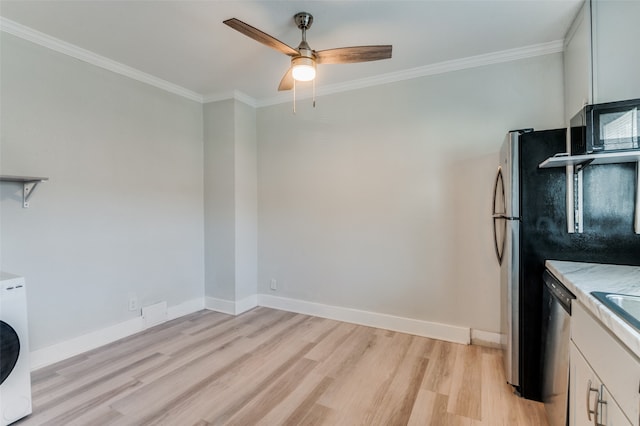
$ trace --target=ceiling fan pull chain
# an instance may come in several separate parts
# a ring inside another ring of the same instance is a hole
[[[312,82],[313,92],[313,108],[317,107],[316,106],[316,91],[315,78]]]

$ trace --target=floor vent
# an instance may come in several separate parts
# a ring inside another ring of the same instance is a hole
[[[148,328],[164,322],[168,319],[167,309],[167,305],[166,300],[152,305],[146,306],[142,308],[142,315],[144,322],[144,327]]]

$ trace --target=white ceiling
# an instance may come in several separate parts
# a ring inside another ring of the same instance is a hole
[[[393,44],[393,57],[389,60],[357,64],[319,65],[317,87],[343,84],[383,75],[388,75],[453,60],[561,40],[584,0],[525,0],[369,1],[363,0],[341,1],[243,1],[189,1],[117,1],[1,0],[0,15],[4,18],[166,81],[207,98],[239,91],[256,100],[276,98],[279,81],[289,65],[289,58],[221,24],[224,19],[235,17],[294,47],[300,42],[300,32],[291,19],[296,12],[305,11],[314,15],[314,22],[307,34],[308,43],[316,50],[356,45]]]

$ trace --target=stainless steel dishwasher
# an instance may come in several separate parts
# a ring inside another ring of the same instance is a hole
[[[543,293],[543,308],[542,341],[544,345],[542,389],[542,396],[548,420],[550,426],[566,426],[568,422],[569,365],[570,324],[571,308],[571,302],[575,297],[561,282],[546,269],[543,275],[544,284]]]

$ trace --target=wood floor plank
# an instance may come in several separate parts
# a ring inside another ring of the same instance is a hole
[[[323,361],[334,352],[348,339],[357,327],[357,325],[345,323],[337,322],[336,326],[332,329],[328,335],[314,347],[306,357],[313,360]]]
[[[220,405],[224,407],[224,411],[206,417],[205,419],[211,423],[218,425],[225,425],[234,414],[239,412],[255,398],[263,395],[268,386],[279,377],[290,372],[291,368],[299,365],[301,367],[298,371],[302,374],[303,370],[307,375],[313,366],[314,362],[301,359],[313,347],[313,343],[307,343],[294,353],[289,356],[285,359],[279,357],[279,362],[274,364],[271,369],[261,368],[256,364],[262,364],[258,356],[249,363],[241,368],[251,371],[255,371],[260,368],[259,374],[254,373],[249,381],[242,383],[238,386],[233,386],[232,390],[234,397],[230,398],[226,394],[224,398],[226,403]],[[248,382],[253,382],[257,385],[251,388]]]
[[[93,409],[88,410],[84,413],[73,416],[67,416],[65,426],[82,426],[89,425],[112,426],[119,426],[123,424],[123,416],[106,405],[101,405]]]
[[[333,409],[334,418],[328,419],[328,423],[337,424],[356,424],[361,422],[366,413],[378,409],[380,394],[377,390],[384,388],[383,392],[388,389],[391,378],[411,343],[412,336],[395,332],[391,336],[380,333],[375,333],[375,339],[368,345],[367,350],[350,371],[337,378],[332,387],[328,389],[319,401],[320,404]]]
[[[244,400],[231,407],[224,413],[211,423],[216,424],[216,423],[242,426],[256,424],[276,406],[291,393],[296,391],[298,383],[311,373],[317,362],[305,358],[301,358],[279,379],[273,382],[272,386],[268,386],[264,391],[258,393],[256,397],[249,395]]]
[[[483,388],[482,403],[483,411],[482,415],[485,424],[489,425],[493,424],[498,425],[508,425],[510,421],[515,423],[516,419],[510,415],[511,409],[509,402],[509,398],[514,396],[510,394],[506,381],[502,372],[502,358],[496,353],[486,353],[482,355],[482,380]]]
[[[412,426],[422,426],[431,424],[435,406],[437,394],[424,388],[420,388],[416,396],[407,425]]]
[[[15,425],[93,426],[98,425],[136,426],[145,425],[211,426],[216,425],[378,425],[497,426],[501,425],[544,426],[546,421],[542,404],[517,397],[504,379],[501,350],[462,345],[267,308],[256,308],[238,317],[204,310],[164,324],[35,372],[32,376],[34,413]]]
[[[314,404],[298,425],[312,426],[321,425],[331,425],[331,423],[326,420],[333,417],[333,410],[329,408],[319,404]]]
[[[444,395],[448,395],[451,387],[451,376],[452,376],[458,349],[460,345],[450,343],[441,341],[437,341],[434,346],[430,355],[430,362],[425,375],[422,386],[426,389]]]
[[[85,385],[71,391],[66,394],[42,404],[35,400],[33,406],[33,414],[25,420],[25,425],[42,425],[46,424],[55,425],[65,425],[77,417],[84,414],[88,411],[99,406],[104,402],[113,400],[114,398],[126,396],[131,390],[136,388],[140,383],[125,376],[115,376],[99,383],[93,383],[91,387]]]
[[[202,310],[192,315],[189,326],[184,328],[183,333],[188,334],[195,334],[217,326],[225,322],[233,320],[236,316],[213,311]]]
[[[50,391],[57,389],[59,386],[63,386],[74,379],[68,378],[60,375],[54,372],[54,374],[45,376],[41,379],[37,379],[32,376],[32,398],[37,399],[46,397]]]
[[[449,396],[437,393],[434,395],[433,408],[431,414],[430,420],[429,424],[433,426],[440,425],[449,425],[453,423],[447,411]]]
[[[264,383],[269,382],[289,368],[291,363],[306,353],[312,345],[299,339],[292,339],[294,329],[311,318],[294,314],[285,322],[280,322],[264,329],[277,334],[263,334],[247,340],[260,344],[228,364],[204,370],[212,372],[189,386],[181,389],[170,397],[163,400],[156,413],[140,418],[140,423],[159,424],[172,424],[171,418],[181,419],[193,413],[192,405],[204,399],[210,407],[203,419],[212,422],[232,406],[247,398],[247,393],[253,395],[265,387]],[[263,362],[276,348],[280,358],[274,357],[270,363]]]
[[[482,348],[475,346],[471,346],[457,352],[456,359],[451,380],[450,396],[448,403],[448,412],[458,415],[479,420],[481,419],[482,388],[481,365],[481,358]]]
[[[325,377],[315,374],[311,374],[307,377],[311,388],[309,391],[305,380],[298,388],[299,392],[290,394],[288,399],[293,399],[293,401],[284,400],[273,410],[261,419],[258,425],[265,426],[276,424],[281,424],[287,426],[294,426],[302,424],[305,418],[317,402],[320,397],[332,383],[334,379],[329,377]],[[296,393],[299,398],[295,400]]]
[[[428,360],[422,356],[424,351],[412,349],[423,339],[418,339],[414,336],[410,336],[407,345],[403,347],[401,351],[395,353],[395,359],[388,358],[389,377],[378,386],[370,406],[365,415],[364,422],[368,424],[406,424],[414,400],[421,383]],[[408,396],[411,400],[408,408],[404,398]]]
[[[204,390],[209,384],[215,384],[217,380],[231,371],[236,371],[239,365],[243,365],[252,355],[249,351],[253,348],[257,350],[263,345],[276,345],[283,336],[289,333],[291,328],[304,321],[305,317],[290,315],[287,320],[264,327],[265,332],[260,339],[242,339],[239,343],[251,342],[251,346],[238,348],[234,346],[226,346],[215,352],[215,356],[207,356],[189,364],[189,368],[181,368],[157,379],[126,399],[121,400],[114,404],[114,408],[123,413],[139,419],[147,421],[160,415],[170,408],[189,398],[197,392]],[[140,411],[139,406],[147,407],[147,413]]]
[[[278,377],[289,375],[291,370],[299,363],[305,367],[305,373],[300,375],[298,379],[303,379],[312,369],[307,370],[306,366],[313,367],[317,362],[305,359],[310,350],[316,346],[317,342],[310,342],[303,337],[313,333],[319,338],[329,333],[331,329],[326,329],[324,321],[319,321],[315,318],[308,318],[301,323],[291,332],[283,334],[281,342],[271,340],[253,353],[251,358],[243,365],[238,367],[246,371],[254,371],[251,377],[251,384],[236,380],[233,386],[227,389],[233,396],[227,394],[223,396],[224,402],[218,406],[226,408],[222,413],[212,414],[204,418],[213,424],[226,424],[228,420],[236,412],[240,412],[253,399],[258,399],[267,392]],[[273,361],[270,366],[265,366],[263,359],[266,355]],[[275,350],[278,356],[269,356]],[[295,383],[287,378],[290,384]]]
[[[369,412],[364,421],[368,424],[382,424],[407,425],[425,372],[428,365],[429,359],[421,356],[417,357],[408,354],[402,360],[398,368],[394,373],[388,387],[383,386],[378,389],[378,394],[375,399],[375,404]]]
[[[39,424],[54,425],[68,425],[73,423],[82,424],[90,424],[101,421],[107,421],[111,422],[115,421],[120,422],[121,414],[111,410],[101,415],[94,411],[104,407],[104,405],[116,397],[121,397],[136,388],[140,383],[133,379],[118,386],[111,387],[105,391],[101,391],[91,398],[87,399],[83,398],[76,401],[72,409],[67,409],[44,423],[40,422]],[[96,393],[90,391],[89,395]],[[94,423],[98,425],[103,423]]]
[[[334,342],[333,349],[322,359],[317,369],[318,373],[334,378],[340,378],[349,373],[364,355],[371,347],[376,337],[374,329],[367,327],[347,327],[350,331]]]

